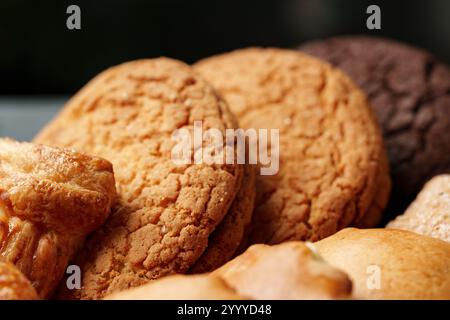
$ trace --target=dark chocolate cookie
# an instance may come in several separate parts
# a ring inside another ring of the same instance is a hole
[[[383,130],[386,145],[388,150],[393,181],[393,190],[389,207],[390,213],[387,217],[403,212],[404,208],[412,201],[425,182],[434,175],[450,171],[450,72],[448,67],[438,61],[430,54],[420,49],[382,38],[358,36],[332,38],[303,44],[299,49],[329,62],[341,68],[351,76],[355,82],[361,86],[367,94]]]

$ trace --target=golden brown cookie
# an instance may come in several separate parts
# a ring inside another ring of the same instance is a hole
[[[12,264],[4,261],[0,261],[0,300],[37,300],[38,296],[35,290],[28,279]]]
[[[352,286],[351,282],[346,274],[330,266],[318,256],[311,244],[306,244],[302,242],[288,242],[274,246],[254,245],[242,254],[215,271],[213,275],[223,278],[239,294],[256,300],[287,299],[344,299],[350,295]]]
[[[254,206],[255,192],[255,180],[256,176],[253,166],[247,165],[244,172],[244,178],[242,186],[228,213],[221,223],[210,237],[208,247],[190,270],[191,273],[201,273],[213,271],[228,261],[236,254],[238,249],[245,237],[251,221]]]
[[[327,262],[347,273],[353,281],[353,297],[357,299],[450,299],[450,244],[441,240],[403,230],[389,229],[362,229],[348,228],[316,243],[315,246]]]
[[[209,275],[173,275],[150,282],[149,284],[115,293],[106,297],[105,300],[239,300],[245,299],[240,296],[231,288],[221,278]]]
[[[424,187],[415,200],[408,208],[403,215],[398,216],[395,220],[391,221],[387,226],[389,228],[404,229],[450,242],[450,175],[439,175],[430,180]]]
[[[107,158],[113,163],[121,202],[103,228],[92,236],[76,261],[83,271],[83,288],[78,291],[61,293],[60,297],[90,299],[101,298],[115,291],[137,286],[165,275],[187,272],[207,248],[209,237],[225,216],[241,186],[244,166],[235,164],[177,164],[173,161],[171,152],[176,143],[171,137],[179,129],[193,131],[194,121],[201,121],[205,131],[211,128],[217,129],[224,133],[227,128],[236,128],[236,123],[225,103],[206,82],[192,72],[191,68],[180,62],[164,58],[136,61],[112,68],[102,73],[85,86],[65,107],[63,111],[43,130],[35,140],[53,145],[68,146]]]
[[[424,50],[391,39],[361,35],[356,36],[340,36],[308,42],[299,47],[302,51],[329,62],[347,73],[366,93],[384,134],[384,140],[389,157],[393,186],[391,199],[386,212],[386,222],[405,210],[415,197],[427,180],[438,174],[450,172],[450,90],[450,68]]]
[[[49,297],[63,275],[67,264],[83,241],[86,235],[99,227],[105,221],[116,198],[116,192],[112,165],[106,160],[62,149],[28,143],[21,143],[8,139],[0,139],[0,257],[5,260],[11,262],[29,279],[39,295],[43,298]]]
[[[365,96],[346,75],[328,64],[298,52],[278,49],[263,49],[253,48],[232,52],[207,59],[196,64],[195,69],[214,85],[226,100],[244,128],[271,128],[280,130],[280,169],[278,174],[270,176],[258,176],[256,207],[250,235],[250,243],[264,242],[273,244],[288,240],[319,240],[351,224],[370,226],[377,223],[386,204],[390,190],[390,182],[385,152],[380,132]]]

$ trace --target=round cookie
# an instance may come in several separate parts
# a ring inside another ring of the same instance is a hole
[[[450,69],[425,51],[393,41],[381,38],[360,36],[347,37],[339,37],[303,44],[299,49],[329,62],[343,69],[366,93],[382,128],[389,156],[393,185],[393,191],[388,211],[392,215],[401,213],[415,197],[425,182],[436,174],[450,172],[450,91]]]
[[[224,133],[226,129],[236,127],[235,119],[210,85],[194,74],[187,65],[170,59],[159,59],[135,61],[112,68],[102,73],[85,86],[65,107],[61,113],[36,137],[35,141],[48,144],[73,148],[104,157],[113,163],[120,202],[103,228],[91,236],[75,261],[80,266],[83,273],[82,289],[68,292],[63,285],[59,297],[68,298],[97,299],[116,291],[140,285],[157,278],[170,274],[187,272],[207,248],[209,237],[225,216],[241,186],[244,166],[235,164],[175,164],[171,152],[175,144],[171,136],[179,129],[193,130],[194,121],[202,121],[203,129],[215,128]]]
[[[8,262],[0,260],[0,300],[39,300],[38,296],[30,281],[12,264]]]
[[[196,262],[189,272],[194,273],[203,273],[213,271],[231,259],[237,252],[242,242],[245,241],[246,232],[250,224],[254,207],[255,191],[255,179],[256,177],[254,167],[246,164],[244,172],[244,177],[242,186],[228,213],[217,228],[209,238],[208,247],[202,255]]]
[[[444,241],[408,231],[392,229],[362,229],[348,228],[314,244],[321,255],[327,262],[347,273],[353,282],[353,299],[450,299],[450,244]]]
[[[388,170],[381,135],[363,93],[343,73],[327,64],[309,56],[290,50],[253,48],[237,51],[206,59],[196,64],[195,69],[215,86],[237,116],[242,128],[269,129],[279,129],[280,167],[277,175],[257,176],[257,197],[249,239],[249,243],[263,242],[273,244],[288,240],[319,240],[348,225],[358,223],[372,225],[378,221],[387,200],[390,188]]]

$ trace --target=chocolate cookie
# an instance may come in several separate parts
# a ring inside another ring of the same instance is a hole
[[[393,182],[393,190],[388,218],[395,214],[401,213],[414,198],[425,182],[438,173],[450,172],[450,70],[427,52],[387,39],[358,36],[352,37],[340,37],[307,43],[299,47],[300,50],[323,59],[341,68],[351,76],[354,81],[364,89],[369,99],[383,130],[389,157]]]
[[[233,52],[206,59],[196,64],[195,69],[215,86],[237,116],[242,128],[267,129],[279,129],[279,154],[280,168],[276,175],[257,176],[257,200],[248,243],[277,243],[288,240],[319,240],[348,225],[357,223],[372,225],[378,222],[388,197],[390,186],[387,164],[380,132],[364,95],[346,75],[329,65],[309,56],[290,50],[252,48]]]
[[[169,59],[162,58],[131,62],[109,69],[98,76],[87,85],[66,105],[64,109],[34,140],[54,145],[67,146],[108,158],[114,166],[120,202],[103,228],[92,236],[76,261],[83,271],[83,285],[81,290],[61,293],[60,297],[89,299],[102,297],[116,291],[143,284],[152,279],[175,273],[185,273],[191,268],[207,248],[210,236],[226,215],[242,184],[244,166],[236,164],[212,164],[200,163],[176,164],[171,156],[175,143],[172,136],[179,129],[193,130],[194,121],[202,121],[203,130],[211,128],[218,129],[222,134],[227,129],[236,127],[235,120],[224,103],[207,83],[193,73],[188,65]]]

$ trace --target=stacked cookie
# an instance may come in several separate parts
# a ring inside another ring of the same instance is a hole
[[[59,295],[65,298],[99,298],[116,291],[143,284],[150,280],[175,273],[211,271],[230,259],[239,247],[244,248],[247,244],[261,242],[274,244],[289,240],[319,240],[350,224],[374,225],[379,219],[390,189],[387,165],[381,135],[363,93],[342,73],[325,63],[297,52],[277,49],[248,49],[201,62],[192,69],[181,63],[167,59],[144,60],[128,63],[108,70],[94,79],[70,101],[58,117],[42,131],[35,142],[72,148],[108,159],[113,163],[120,200],[106,224],[90,238],[74,262],[83,270],[83,289],[74,292],[62,289]],[[171,135],[179,129],[192,130],[195,121],[202,121],[204,129],[213,128],[223,131],[238,127],[228,107],[234,112],[243,128],[275,128],[281,131],[279,158],[281,171],[274,176],[257,177],[257,201],[250,227],[248,227],[253,209],[254,186],[253,167],[236,164],[175,164],[171,158],[173,146]]]
[[[325,60],[342,69],[366,92],[383,132],[390,161],[393,184],[393,192],[386,217],[386,221],[402,212],[416,196],[424,184],[435,175],[450,172],[450,101],[450,69],[426,51],[387,39],[363,36],[347,36],[315,41],[301,45],[300,50]]]
[[[195,121],[201,121],[204,129],[213,128],[221,131],[237,128],[237,123],[223,99],[219,97],[212,87],[183,63],[163,58],[128,63],[108,70],[97,77],[70,101],[61,113],[35,140],[40,143],[73,148],[112,160],[120,199],[107,223],[89,239],[75,262],[83,271],[83,288],[78,291],[61,290],[62,297],[95,299],[116,291],[143,284],[150,280],[175,273],[187,273],[192,268],[207,269],[220,265],[232,256],[239,245],[253,209],[254,186],[252,169],[236,163],[226,164],[187,163],[179,166],[172,158],[173,134],[182,130],[192,131]]]
[[[258,176],[257,186],[258,193],[249,241],[253,243],[278,243],[288,240],[319,240],[350,224],[373,226],[379,221],[390,191],[390,179],[382,138],[365,96],[345,74],[325,63],[306,55],[291,51],[278,49],[248,49],[233,52],[201,61],[194,67],[215,86],[229,103],[231,109],[238,117],[241,126],[245,128],[274,128],[280,130],[279,154],[280,160],[280,172],[272,176]]]
[[[363,91],[342,71],[323,61],[295,50],[249,48],[205,59],[192,66],[167,58],[135,61],[116,66],[100,74],[71,99],[60,113],[33,141],[38,145],[4,142],[5,156],[0,152],[0,188],[6,192],[0,199],[0,216],[9,227],[16,225],[27,246],[2,241],[22,253],[7,258],[29,279],[41,298],[47,298],[56,291],[54,298],[65,299],[390,299],[450,298],[447,271],[450,265],[449,232],[448,177],[429,184],[407,212],[389,225],[389,229],[344,229],[348,227],[372,228],[380,225],[391,189],[389,162],[394,166],[394,197],[402,193],[400,168],[414,168],[430,157],[430,169],[423,169],[413,187],[436,171],[446,168],[447,162],[434,157],[428,149],[447,145],[447,137],[429,138],[446,126],[450,118],[436,118],[440,114],[447,116],[446,98],[449,78],[445,68],[434,64],[428,69],[427,87],[416,97],[416,80],[404,84],[405,75],[393,67],[387,91],[372,78],[356,79]],[[405,160],[393,156],[406,142],[397,135],[421,132],[426,136],[426,147]],[[55,255],[41,254],[52,261],[56,277],[41,274],[29,258],[42,252],[43,245],[51,247]],[[81,269],[81,288],[71,288],[61,276],[69,261]],[[384,71],[409,51],[392,43],[381,45],[375,42],[380,54],[390,46],[395,46],[395,57],[378,67]],[[35,162],[22,155],[19,165],[12,162],[12,157],[25,152],[42,162],[42,168],[31,170]],[[256,162],[251,145],[241,146],[241,141],[250,142],[252,135],[258,137]],[[267,157],[278,163],[277,170],[266,173]],[[370,69],[375,61],[371,59],[350,65]],[[381,280],[367,277],[367,269],[382,272]],[[275,130],[269,141],[259,130]],[[422,70],[424,56],[418,55],[416,67]],[[51,181],[41,184],[35,181],[43,177]],[[389,159],[385,150],[383,134],[388,145]],[[421,247],[420,256],[410,249]],[[316,44],[304,48],[314,52]],[[16,277],[23,286],[30,285]]]

